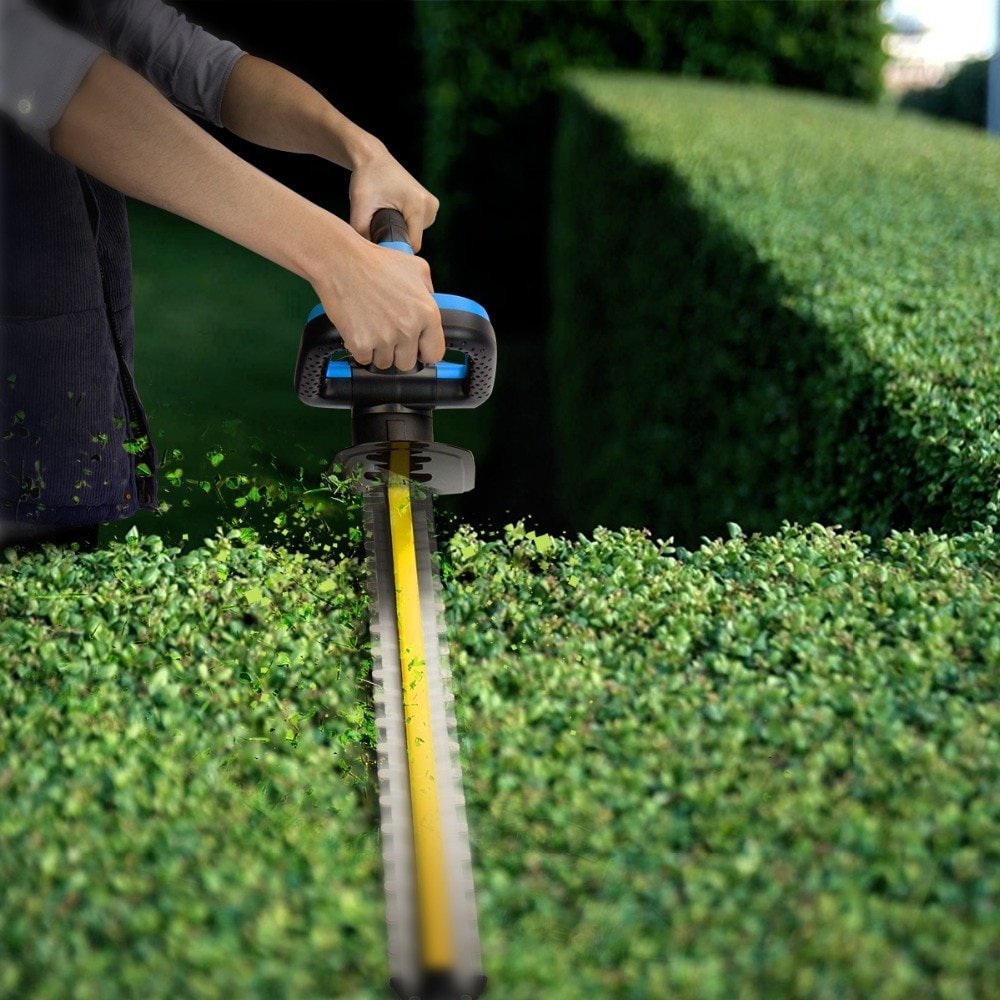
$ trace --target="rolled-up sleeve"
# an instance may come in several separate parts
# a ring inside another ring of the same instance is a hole
[[[49,149],[49,132],[56,125],[93,62],[104,51],[100,46],[57,23],[23,0],[0,0],[0,110],[11,117],[45,148]]]
[[[112,54],[147,78],[161,93],[175,104],[216,125],[221,126],[221,105],[230,74],[236,62],[246,52],[234,43],[220,39],[187,20],[178,10],[158,0],[98,0],[92,5],[101,24],[103,40]]]
[[[90,0],[87,22],[92,28],[91,39],[54,21],[27,0],[0,0],[0,112],[10,116],[46,149],[50,149],[49,131],[57,124],[94,60],[105,50],[141,74],[172,103],[220,127],[222,101],[234,64],[246,52],[233,43],[220,39],[187,20],[180,12],[159,0]]]

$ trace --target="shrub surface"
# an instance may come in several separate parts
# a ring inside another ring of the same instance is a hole
[[[873,100],[881,92],[882,40],[886,30],[877,3],[866,0],[741,0],[704,0],[700,4],[542,0],[460,2],[435,0],[416,5],[416,22],[424,64],[426,114],[425,165],[428,185],[442,197],[441,212],[428,238],[436,248],[436,268],[456,287],[474,288],[522,322],[544,299],[544,254],[549,165],[560,73],[573,66],[636,68],[804,88]],[[517,260],[521,277],[511,298],[508,267],[494,268],[497,261]],[[483,212],[503,220],[503,226],[490,226],[483,240]]]
[[[966,128],[891,114],[834,98],[640,74],[577,73],[565,98],[554,175],[553,272],[554,319],[548,366],[552,371],[559,510],[588,530],[594,523],[635,524],[683,537],[716,532],[727,518],[760,530],[788,520],[839,523],[878,535],[892,528],[965,529],[1000,518],[1000,299],[995,292],[1000,265],[1000,146]]]
[[[528,533],[519,525],[490,540],[463,527],[442,547],[445,601],[487,970],[497,995],[577,1000],[581,997],[982,997],[1000,977],[1000,547],[989,528],[957,537],[902,532],[877,543],[855,533],[784,526],[774,537],[740,536],[685,552],[640,531],[600,529],[574,542]],[[51,552],[0,562],[0,789],[0,996],[49,1000],[121,997],[367,998],[384,995],[384,919],[371,748],[359,562],[334,551],[326,561],[247,543],[234,534],[183,555],[150,535],[86,555]]]

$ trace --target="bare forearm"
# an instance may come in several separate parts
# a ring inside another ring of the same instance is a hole
[[[100,180],[132,196],[192,220],[256,252],[308,280],[315,280],[319,254],[335,254],[361,238],[345,223],[287,188],[237,157],[177,110],[140,76],[108,55],[97,58],[51,135],[52,150]]]
[[[367,238],[371,217],[380,206],[400,209],[407,223],[411,245],[419,252],[424,231],[434,220],[440,203],[393,158],[383,143],[344,117],[320,93],[293,74],[265,60],[245,54],[235,64],[228,81],[221,108],[221,122],[229,130],[254,143],[281,150],[318,155],[352,171],[350,190],[352,228]]]
[[[245,54],[238,60],[229,78],[221,109],[222,122],[228,130],[256,144],[285,151],[318,155],[351,170],[384,148],[381,142],[341,114],[315,89],[290,72],[266,60]]]
[[[426,363],[441,361],[445,348],[440,313],[431,293],[430,268],[423,259],[376,246],[345,222],[299,196],[236,156],[175,109],[144,79],[108,55],[98,56],[50,135],[51,150],[110,186],[214,230],[310,281],[328,316],[343,336],[345,345],[359,363],[409,371],[419,358]],[[392,201],[392,188],[369,183],[368,203]],[[377,156],[366,170],[379,172]],[[356,168],[351,183],[363,172]]]

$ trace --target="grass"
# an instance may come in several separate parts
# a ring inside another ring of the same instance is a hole
[[[182,468],[185,479],[209,480],[217,470],[249,472],[255,444],[262,454],[277,457],[281,474],[290,478],[301,464],[315,475],[322,459],[331,460],[336,435],[331,425],[336,420],[341,435],[344,427],[338,419],[303,406],[292,389],[292,374],[301,326],[313,300],[307,283],[221,237],[170,214],[133,201],[129,207],[134,263],[134,298],[137,330],[136,377],[161,462],[168,469]],[[197,489],[172,489],[160,476],[161,495],[175,506],[166,517],[142,511],[135,520],[142,531],[155,531],[174,541],[186,530],[194,543],[211,534],[230,512],[216,494],[203,494]],[[106,526],[103,538],[122,538],[133,521]],[[206,455],[218,451],[226,456],[223,466],[213,467]],[[174,448],[183,454],[179,461],[170,459]]]

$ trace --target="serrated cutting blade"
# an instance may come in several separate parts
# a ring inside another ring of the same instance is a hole
[[[390,983],[402,1000],[459,1000],[481,996],[484,986],[470,847],[445,630],[441,584],[437,569],[432,496],[410,480],[410,443],[392,441],[386,485],[367,491],[363,500],[377,745],[377,765]]]

